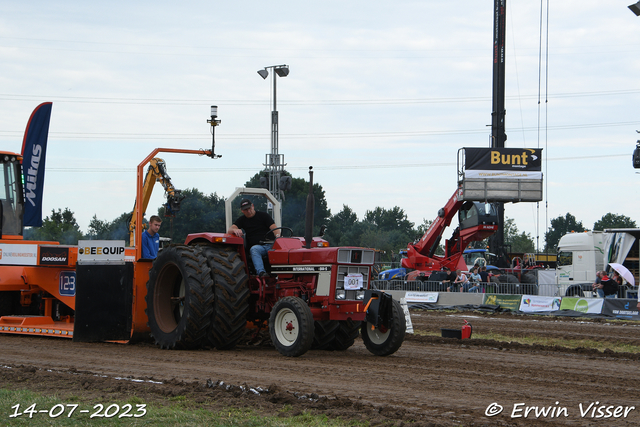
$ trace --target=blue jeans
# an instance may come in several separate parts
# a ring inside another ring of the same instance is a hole
[[[256,272],[258,275],[262,272],[265,272],[265,269],[263,260],[263,256],[267,255],[269,250],[272,248],[272,244],[266,244],[264,245],[255,245],[250,248],[250,253]]]
[[[596,290],[598,297],[603,298],[617,298],[617,294],[613,294],[605,296],[604,294],[604,290],[600,288],[596,289]]]

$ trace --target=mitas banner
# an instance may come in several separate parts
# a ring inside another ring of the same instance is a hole
[[[541,155],[542,149],[516,148],[465,148],[465,178],[476,178],[493,179],[497,178],[514,179],[542,179],[542,167]]]
[[[52,103],[48,102],[41,104],[37,107],[33,111],[26,127],[23,141],[22,154],[23,157],[22,168],[24,179],[24,193],[25,201],[24,226],[29,226],[42,227],[42,202],[45,168],[45,160]]]

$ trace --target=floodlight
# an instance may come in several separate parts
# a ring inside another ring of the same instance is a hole
[[[289,67],[285,65],[282,66],[274,68],[275,71],[278,76],[282,77],[286,77],[289,73]]]
[[[219,107],[215,106],[211,106],[211,117],[213,118],[217,118],[217,108]]]
[[[264,79],[266,79],[267,78],[269,74],[267,70],[265,69],[257,71],[257,73]]]
[[[632,5],[629,5],[628,7],[636,16],[640,16],[640,1]]]

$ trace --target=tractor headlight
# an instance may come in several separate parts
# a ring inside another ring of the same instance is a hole
[[[346,291],[344,290],[337,289],[335,295],[335,299],[338,300],[342,300],[346,299]]]
[[[363,291],[357,291],[356,294],[356,300],[364,300],[365,292]]]

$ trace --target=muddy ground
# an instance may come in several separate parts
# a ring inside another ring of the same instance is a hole
[[[412,321],[417,334],[409,335],[398,352],[386,358],[371,356],[360,339],[346,352],[311,351],[299,358],[285,358],[270,346],[244,344],[233,350],[172,351],[159,349],[150,344],[77,343],[64,339],[0,335],[0,388],[27,389],[41,393],[96,399],[105,403],[135,395],[147,402],[166,403],[169,397],[185,396],[197,406],[214,410],[230,407],[249,407],[266,415],[283,415],[282,409],[287,405],[286,417],[308,411],[349,420],[368,420],[372,425],[445,426],[513,425],[630,426],[640,424],[639,355],[581,348],[572,350],[551,346],[531,345],[476,339],[464,340],[418,335],[425,332],[440,332],[440,328],[460,328],[465,318],[471,323],[475,334],[493,332],[512,337],[539,336],[640,345],[640,322],[632,322],[527,316],[507,314],[460,313],[412,310]],[[0,414],[4,422],[8,414]],[[550,408],[546,415],[539,412]]]

